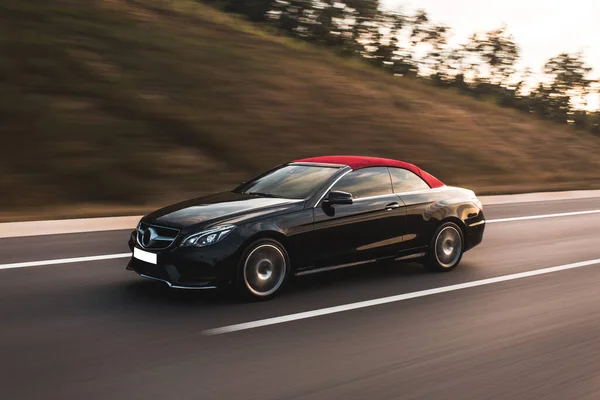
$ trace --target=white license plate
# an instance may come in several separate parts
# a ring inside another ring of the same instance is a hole
[[[134,248],[134,250],[133,254],[134,258],[153,264],[157,264],[157,255],[137,248]]]

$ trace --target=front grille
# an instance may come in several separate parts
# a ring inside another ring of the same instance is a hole
[[[172,228],[158,226],[145,223],[141,223],[137,231],[137,243],[144,248],[158,250],[167,248],[172,244],[179,234],[179,230]]]

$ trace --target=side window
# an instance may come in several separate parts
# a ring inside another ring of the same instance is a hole
[[[395,193],[399,193],[413,191],[421,190],[430,189],[429,185],[421,178],[412,172],[404,169],[398,168],[389,168],[392,179],[393,187]]]
[[[335,184],[332,190],[337,190],[351,193],[355,199],[361,198],[389,194],[393,193],[389,172],[386,167],[372,167],[353,171],[347,174]]]

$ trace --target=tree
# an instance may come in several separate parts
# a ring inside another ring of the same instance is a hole
[[[393,12],[378,12],[374,17],[371,24],[369,24],[365,32],[367,37],[366,46],[372,50],[368,52],[368,56],[371,63],[379,67],[383,67],[393,73],[397,73],[396,62],[400,60],[398,53],[400,49],[399,44],[399,38],[400,32],[405,25],[405,17],[401,14]]]
[[[497,29],[481,34],[476,34],[472,35],[466,48],[472,60],[471,67],[474,73],[476,81],[490,83],[494,85],[501,85],[506,83],[508,79],[514,72],[514,67],[520,56],[520,50],[513,36],[508,33],[506,25]],[[487,72],[488,78],[484,78]]]
[[[272,7],[274,3],[274,0],[225,0],[225,9],[228,11],[245,15],[252,21],[257,22],[261,22],[266,20],[266,14]],[[208,0],[214,2],[217,0]]]
[[[468,69],[467,57],[467,53],[465,45],[461,45],[457,47],[451,48],[441,49],[440,53],[434,52],[428,56],[435,61],[437,66],[436,76],[432,77],[440,83],[457,88],[463,91],[468,91],[469,88],[465,80],[465,74]]]
[[[414,54],[423,53],[425,54],[418,63],[417,68],[419,72],[424,72],[426,76],[430,77],[438,82],[445,79],[442,72],[449,49],[447,49],[448,37],[450,33],[450,28],[444,25],[432,24],[426,11],[422,10],[417,10],[416,14],[410,18],[405,18],[405,26],[409,28],[407,34],[411,54],[405,56],[403,60],[409,60],[411,64],[415,62]]]
[[[511,90],[512,98],[505,100],[506,106],[509,106],[525,112],[530,112],[531,106],[530,101],[530,97],[526,93],[527,81],[532,77],[532,72],[530,68],[526,68],[522,74],[520,80],[514,85],[514,89]]]
[[[587,77],[591,71],[590,67],[586,66],[581,53],[571,54],[563,53],[551,59],[547,62],[544,68],[545,74],[552,79],[551,87],[558,93],[566,95],[570,93],[583,95],[587,95],[591,89],[592,80],[588,80]]]
[[[285,31],[298,36],[305,37],[307,36],[307,29],[306,25],[311,25],[314,23],[310,19],[311,13],[309,12],[313,4],[313,0],[288,0],[286,1],[276,1],[273,5],[273,11],[275,12],[276,24]]]
[[[586,66],[581,53],[571,54],[563,53],[547,61],[544,67],[544,78],[545,84],[541,82],[533,96],[538,102],[536,111],[541,115],[547,118],[560,122],[567,122],[572,119],[575,109],[573,100],[578,98],[581,99],[585,98],[592,89],[592,81],[587,78],[592,69]],[[577,117],[581,122],[581,116]]]
[[[365,18],[373,18],[379,12],[379,8],[380,4],[379,0],[344,0],[340,3],[343,3],[350,8],[356,10],[357,14]]]
[[[449,72],[443,68],[451,53],[446,47],[448,43],[448,36],[450,31],[449,27],[442,25],[434,25],[426,30],[426,35],[423,40],[423,42],[428,44],[431,49],[425,56],[425,63],[432,79],[438,83],[443,83],[450,80],[447,72]]]
[[[279,0],[273,4],[272,22],[285,31],[299,38],[335,47],[341,48],[345,51],[351,51],[354,43],[354,29],[357,22],[349,23],[349,21],[356,21],[358,16],[357,11],[344,3],[333,0],[289,0],[285,1]]]
[[[418,10],[415,16],[411,19],[410,23],[412,27],[410,38],[411,43],[412,47],[417,47],[429,34],[428,26],[429,22],[429,18],[427,12],[423,10]]]

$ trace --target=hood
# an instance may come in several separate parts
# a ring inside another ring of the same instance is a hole
[[[157,210],[145,216],[143,222],[180,229],[184,233],[203,228],[225,220],[236,219],[237,221],[244,220],[244,215],[249,218],[268,214],[274,212],[286,210],[303,203],[303,200],[262,197],[229,192],[224,192],[193,199],[171,205]]]

